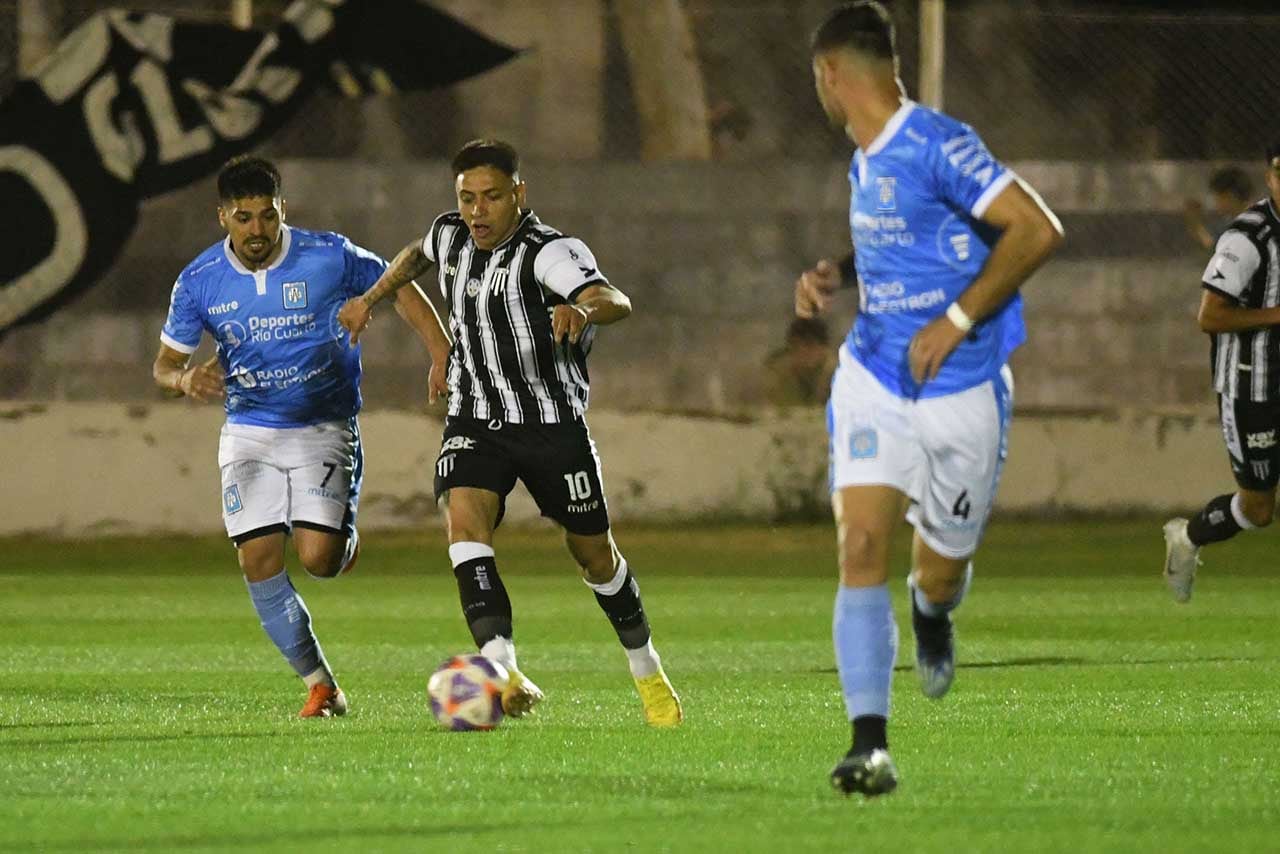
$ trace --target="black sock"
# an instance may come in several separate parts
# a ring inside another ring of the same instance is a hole
[[[877,715],[861,715],[852,721],[853,737],[852,753],[857,754],[867,753],[874,749],[887,749],[887,718]]]
[[[1236,520],[1231,507],[1234,495],[1228,494],[1215,497],[1197,514],[1188,523],[1187,530],[1188,538],[1196,546],[1227,540],[1243,530]]]
[[[481,647],[487,642],[498,636],[512,638],[512,610],[509,597],[497,570],[495,557],[485,556],[463,562],[454,568],[463,612],[477,647]]]
[[[616,594],[608,595],[595,591],[596,600],[613,626],[622,645],[628,649],[638,649],[644,647],[650,640],[650,630],[640,597],[638,585],[628,569],[624,582]]]

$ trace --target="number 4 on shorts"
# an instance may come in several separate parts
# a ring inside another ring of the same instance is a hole
[[[952,510],[953,515],[963,519],[968,520],[971,509],[971,503],[967,497],[967,490],[963,490],[954,503]]]

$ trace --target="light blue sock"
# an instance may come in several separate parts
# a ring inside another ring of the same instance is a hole
[[[252,601],[265,631],[297,673],[304,677],[327,665],[317,640],[311,629],[310,615],[301,597],[294,588],[286,571],[282,570],[278,575],[259,582],[246,581]]]
[[[836,594],[833,624],[833,638],[840,681],[848,714],[850,720],[863,715],[876,715],[888,719],[890,690],[898,643],[898,632],[887,585],[868,587],[848,587],[841,585]]]

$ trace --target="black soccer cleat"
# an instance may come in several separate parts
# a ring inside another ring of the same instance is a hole
[[[895,790],[898,784],[897,771],[887,750],[877,748],[867,752],[855,753],[851,750],[832,771],[830,776],[831,784],[837,791],[847,795],[859,793],[868,798],[890,793]]]
[[[947,693],[954,679],[955,671],[954,633],[949,613],[934,617],[925,616],[916,606],[915,595],[911,595],[912,623],[916,641],[916,667],[921,683],[922,692],[929,698],[938,699]]]

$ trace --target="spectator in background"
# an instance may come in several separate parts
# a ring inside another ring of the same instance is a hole
[[[1215,171],[1210,178],[1209,187],[1212,200],[1213,220],[1207,224],[1204,217],[1203,205],[1196,198],[1188,198],[1184,206],[1184,218],[1188,232],[1197,245],[1204,251],[1212,250],[1219,236],[1230,224],[1233,218],[1253,202],[1251,181],[1244,171],[1236,167],[1225,167]]]
[[[821,318],[795,318],[787,329],[784,346],[770,354],[765,361],[765,392],[767,402],[779,406],[820,406],[825,404],[829,395],[832,376],[836,366],[836,350],[830,345],[827,325]]]

